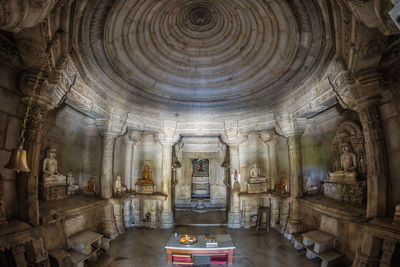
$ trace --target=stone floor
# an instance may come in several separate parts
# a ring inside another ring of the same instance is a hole
[[[227,212],[223,211],[214,211],[206,212],[202,213],[190,211],[175,211],[175,225],[178,226],[227,226]]]
[[[280,234],[272,229],[270,232],[261,231],[257,232],[253,229],[247,230],[232,230],[225,227],[186,227],[182,226],[171,230],[161,230],[133,228],[127,232],[111,242],[110,250],[89,266],[103,267],[107,266],[124,267],[151,267],[168,266],[164,247],[168,239],[173,232],[199,234],[210,234],[227,233],[231,234],[234,243],[236,247],[233,266],[240,267],[266,267],[264,266],[279,267],[302,266],[307,267],[320,266],[320,259],[309,260],[305,257],[304,252],[299,252],[293,248],[293,245]],[[196,257],[195,262],[197,267],[207,267],[212,265],[209,264],[209,257]]]

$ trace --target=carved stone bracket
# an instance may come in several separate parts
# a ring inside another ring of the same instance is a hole
[[[14,32],[18,32],[25,28],[30,28],[35,26],[44,20],[50,12],[58,0],[45,0],[35,1],[13,0],[6,0],[1,2],[0,7],[0,29]]]

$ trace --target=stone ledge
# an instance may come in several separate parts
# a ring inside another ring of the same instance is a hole
[[[400,226],[392,224],[392,218],[377,218],[369,221],[361,222],[360,223],[360,224],[365,232],[368,232],[375,236],[377,236],[383,239],[394,240],[397,242],[400,242]]]
[[[309,207],[317,211],[332,217],[340,219],[348,220],[352,220],[356,218],[360,218],[366,215],[366,205],[353,204],[345,202],[341,202],[326,198],[321,195],[317,195],[315,196],[308,196],[297,199],[301,205]]]
[[[87,196],[80,196],[70,196],[67,198],[60,200],[46,202],[44,201],[40,201],[40,221],[42,225],[50,224],[69,216],[76,216],[99,207],[105,206],[108,204],[108,200],[95,197]]]

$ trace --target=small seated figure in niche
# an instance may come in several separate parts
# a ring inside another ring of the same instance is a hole
[[[58,163],[56,159],[56,149],[53,147],[49,147],[47,150],[47,154],[45,159],[43,161],[42,171],[43,173],[43,183],[46,184],[62,184],[66,185],[66,177],[58,173]]]
[[[283,172],[280,179],[280,183],[276,185],[275,190],[278,193],[285,194],[286,192],[286,177],[284,173]]]
[[[142,179],[138,180],[138,184],[143,185],[151,185],[153,184],[152,177],[152,172],[150,171],[150,167],[147,165],[145,165],[142,174]]]
[[[313,183],[312,184],[312,180],[310,176],[309,178],[308,176],[306,186],[308,195],[309,194],[313,194],[318,193],[319,189],[319,187]]]
[[[249,182],[252,183],[264,183],[266,182],[266,178],[262,176],[261,177],[261,172],[259,168],[258,168],[256,163],[253,163],[252,168],[250,170],[250,177]]]
[[[399,225],[400,227],[400,205],[397,205],[395,211],[394,218],[392,223],[395,225]]]
[[[73,177],[73,173],[71,169],[67,174],[67,194],[69,195],[79,193],[79,185],[77,184],[75,184],[75,178]]]
[[[330,180],[336,180],[342,182],[357,182],[357,168],[358,166],[357,161],[357,157],[355,153],[351,151],[351,147],[349,143],[343,143],[342,147],[343,151],[340,157],[340,163],[341,169],[335,172],[329,174],[330,178]]]
[[[126,186],[124,186],[122,182],[122,178],[121,175],[117,175],[116,178],[114,185],[114,194],[119,195],[126,193],[127,189]]]
[[[88,181],[87,187],[84,187],[83,189],[83,193],[86,194],[91,195],[95,195],[96,193],[95,185],[95,181],[93,177],[90,177]]]

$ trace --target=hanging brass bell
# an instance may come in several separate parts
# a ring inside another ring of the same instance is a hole
[[[5,168],[14,170],[18,172],[30,172],[30,169],[27,164],[27,157],[26,150],[25,150],[21,147],[18,148],[13,150],[10,158],[8,164],[4,166]]]

